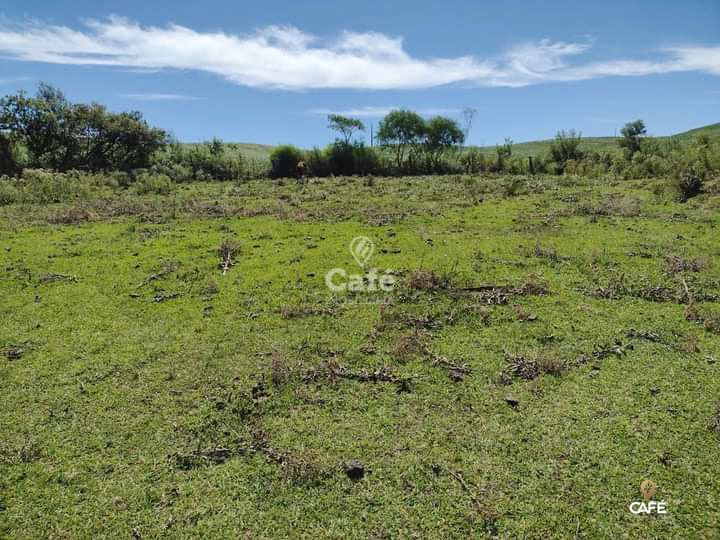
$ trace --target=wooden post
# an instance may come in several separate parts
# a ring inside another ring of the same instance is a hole
[[[535,173],[534,171],[533,160],[532,156],[529,156],[529,171],[531,175],[534,175]]]

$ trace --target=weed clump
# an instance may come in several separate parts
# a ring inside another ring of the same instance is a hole
[[[504,354],[507,366],[503,375],[503,379],[508,380],[512,378],[518,378],[526,380],[531,380],[535,379],[541,375],[546,374],[557,376],[563,373],[566,369],[566,362],[552,355],[544,353],[513,354],[507,351]]]
[[[450,288],[449,278],[446,276],[442,276],[431,270],[419,269],[411,272],[405,277],[405,282],[409,288],[417,290],[429,291],[432,290],[444,290]]]

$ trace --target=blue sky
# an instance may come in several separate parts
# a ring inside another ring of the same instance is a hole
[[[477,112],[469,143],[494,144],[509,136],[517,141],[552,137],[558,129],[576,128],[588,136],[612,134],[629,119],[644,118],[651,134],[664,135],[720,121],[720,4],[717,0],[588,2],[566,1],[378,1],[350,2],[266,0],[262,2],[207,0],[201,2],[141,1],[67,1],[5,0],[0,6],[0,94],[33,89],[40,80],[58,86],[74,101],[100,101],[114,110],[140,109],[151,123],[169,129],[182,141],[204,140],[216,136],[228,141],[274,144],[289,142],[306,147],[330,142],[325,115],[329,111],[354,113],[369,123],[391,108],[407,107],[428,115],[440,113],[462,119],[461,109],[472,106]]]

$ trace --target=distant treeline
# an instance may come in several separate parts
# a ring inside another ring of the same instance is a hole
[[[97,173],[119,172],[120,184],[132,184],[139,176],[158,175],[161,181],[178,182],[296,176],[301,167],[305,175],[313,177],[360,175],[390,176],[432,174],[479,174],[490,173],[524,175],[542,174],[624,178],[667,177],[690,186],[689,192],[698,191],[707,177],[720,175],[720,142],[701,135],[688,145],[673,139],[660,140],[647,137],[644,123],[639,119],[625,125],[618,140],[621,152],[582,151],[582,135],[572,130],[559,132],[547,151],[532,157],[513,156],[513,142],[508,139],[491,155],[479,149],[463,147],[471,122],[461,128],[456,120],[441,116],[426,119],[412,111],[402,109],[391,112],[381,120],[376,136],[377,145],[368,147],[356,136],[366,128],[361,120],[337,115],[328,116],[328,126],[335,134],[335,141],[324,148],[304,150],[288,145],[274,147],[269,160],[255,160],[244,155],[239,147],[219,140],[193,145],[183,145],[174,140],[163,130],[149,126],[139,112],[112,113],[100,104],[73,104],[56,88],[41,83],[35,96],[29,96],[23,92],[0,99],[0,175],[20,176],[25,169],[43,169],[60,172]]]

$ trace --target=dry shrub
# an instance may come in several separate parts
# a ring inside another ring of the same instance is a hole
[[[282,470],[284,478],[290,482],[297,484],[314,484],[330,476],[331,472],[330,467],[324,461],[319,453],[313,450],[305,449],[301,453],[288,457],[282,464]]]
[[[390,348],[389,353],[394,359],[402,362],[406,362],[419,355],[426,350],[428,340],[426,334],[415,330],[411,330],[401,334],[395,339]]]
[[[543,374],[558,375],[562,374],[566,368],[566,362],[552,355],[544,353],[513,354],[505,351],[505,360],[507,364],[505,371],[505,376],[519,378],[527,380],[533,380]]]
[[[88,208],[81,206],[71,206],[69,207],[65,207],[54,213],[49,217],[48,221],[53,224],[77,224],[97,219],[97,214]]]
[[[518,296],[542,296],[548,294],[549,292],[548,288],[544,285],[538,282],[534,281],[528,281],[517,287],[513,288],[511,291],[512,294]]]
[[[212,296],[216,295],[220,292],[220,288],[216,281],[212,278],[208,280],[208,281],[203,292],[205,295]]]
[[[692,322],[696,322],[702,325],[706,331],[716,334],[720,334],[720,314],[714,313],[706,309],[704,310],[696,304],[691,302],[685,310],[685,319]]]
[[[696,354],[701,351],[700,346],[700,342],[698,336],[694,334],[687,334],[673,347],[678,351],[685,354]]]
[[[281,388],[287,384],[291,378],[293,371],[285,351],[277,346],[273,348],[271,355],[271,380],[274,387]]]
[[[591,203],[587,203],[579,205],[576,210],[578,214],[594,217],[603,216],[636,217],[641,214],[640,200],[626,197],[605,200],[596,204]]]
[[[410,288],[418,290],[436,290],[449,288],[449,281],[447,277],[441,276],[431,270],[419,269],[411,272],[405,276],[405,283]]]
[[[701,272],[709,266],[709,260],[705,258],[685,259],[678,256],[671,256],[666,258],[666,264],[668,273],[674,274],[686,272]]]
[[[710,428],[717,433],[720,434],[720,403],[717,407],[716,412],[712,418],[711,417]]]

